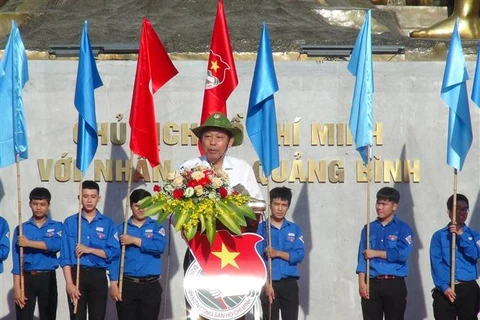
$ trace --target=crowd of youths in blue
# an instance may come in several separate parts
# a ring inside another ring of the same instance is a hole
[[[405,279],[409,273],[407,261],[413,247],[414,236],[411,228],[394,214],[399,204],[400,196],[398,191],[389,187],[384,187],[378,191],[376,205],[377,219],[370,223],[370,229],[369,246],[367,247],[366,226],[362,229],[358,253],[358,262],[356,272],[358,276],[359,292],[361,299],[363,318],[370,320],[403,320],[408,299]],[[431,240],[430,249],[431,273],[435,287],[432,291],[434,318],[438,320],[475,320],[479,311],[479,287],[476,281],[478,277],[477,262],[480,257],[480,233],[470,228],[465,224],[469,210],[469,201],[463,194],[456,194],[456,223],[449,223],[443,228],[434,233]],[[455,287],[451,288],[451,279],[452,235],[455,235],[456,242],[455,251]],[[454,211],[454,194],[447,201],[447,208],[448,216],[452,218]],[[369,263],[369,284],[367,284],[367,259]]]
[[[160,258],[166,247],[166,230],[163,224],[143,215],[143,211],[139,207],[139,201],[151,193],[143,189],[134,190],[129,197],[132,213],[127,222],[127,234],[123,232],[123,223],[117,226],[96,208],[99,201],[99,185],[93,181],[83,181],[82,186],[81,201],[82,207],[81,244],[77,244],[78,230],[78,215],[74,214],[61,222],[51,220],[48,214],[51,198],[49,190],[42,187],[32,189],[29,198],[32,217],[22,224],[22,236],[15,227],[12,244],[14,295],[17,319],[33,319],[37,300],[40,319],[56,319],[58,295],[56,273],[58,266],[63,267],[71,319],[88,319],[105,319],[108,290],[107,273],[110,280],[110,297],[116,301],[118,319],[158,319],[162,290],[159,280],[162,266]],[[304,258],[303,235],[297,225],[284,219],[293,197],[290,188],[272,188],[272,247],[263,246],[266,256],[272,258],[273,264],[272,288],[265,288],[266,294],[262,295],[262,302],[272,301],[277,320],[280,309],[284,319],[296,319],[298,314],[298,288],[296,280],[300,277],[296,265]],[[8,256],[10,249],[9,228],[5,219],[0,218],[0,271],[4,272],[2,263]],[[126,245],[123,279],[123,291],[120,296],[118,283],[119,279],[121,245]],[[24,295],[21,289],[20,246],[23,250]],[[78,265],[80,269],[79,289],[76,286],[76,274]],[[284,241],[294,234],[297,241]],[[262,223],[258,230],[266,229]],[[78,309],[74,315],[75,303]]]

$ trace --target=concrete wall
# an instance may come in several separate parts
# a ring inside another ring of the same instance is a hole
[[[359,156],[353,146],[346,146],[342,140],[349,117],[354,79],[347,70],[347,62],[276,62],[276,68],[280,91],[275,95],[278,124],[292,135],[280,140],[280,157],[284,161],[286,177],[276,174],[270,186],[287,185],[294,190],[294,199],[288,216],[301,226],[305,234],[307,255],[300,269],[301,319],[361,319],[361,310],[355,271],[360,230],[366,222],[367,203],[364,176],[357,167]],[[433,286],[430,274],[428,251],[431,234],[448,222],[445,203],[453,188],[453,170],[445,164],[446,134],[448,110],[440,98],[440,89],[445,63],[429,62],[385,63],[374,63],[375,86],[374,103],[374,117],[382,144],[374,147],[376,159],[375,182],[371,184],[371,218],[375,217],[374,196],[378,188],[389,185],[399,189],[402,196],[398,215],[410,224],[415,232],[415,247],[410,260],[409,293],[406,319],[433,319],[430,292]],[[78,186],[62,165],[77,153],[73,139],[73,128],[78,116],[73,104],[77,63],[70,61],[30,61],[30,80],[24,91],[25,109],[28,127],[30,158],[21,163],[21,177],[24,221],[29,217],[28,194],[34,186],[45,186],[52,191],[51,217],[60,221],[78,210],[77,198]],[[193,140],[186,146],[169,140],[163,129],[168,121],[176,125],[196,123],[200,117],[206,66],[206,61],[175,61],[179,74],[155,95],[156,108],[162,134],[161,156],[164,166],[174,168],[198,153]],[[121,122],[127,124],[136,62],[97,62],[104,86],[96,91],[97,121],[119,129]],[[186,246],[178,234],[172,234],[170,258],[164,255],[163,286],[168,285],[166,292],[167,302],[162,302],[162,317],[166,306],[166,319],[181,319],[184,315],[182,289],[183,274],[181,267]],[[463,170],[458,177],[458,191],[467,195],[471,202],[470,226],[480,230],[479,165],[479,111],[472,103],[471,110],[475,138]],[[8,220],[11,230],[17,225],[17,198],[15,165],[0,169],[0,214]],[[122,222],[127,185],[124,181],[105,183],[101,177],[102,200],[98,208],[117,222]],[[237,62],[237,69],[240,83],[228,102],[229,118],[239,114],[245,116],[254,66],[254,62]],[[11,258],[5,262],[5,271],[0,277],[3,289],[0,293],[0,319],[13,319]],[[129,159],[128,134],[124,145],[112,144],[110,134],[105,145],[100,144],[96,155],[97,167],[108,166],[107,159]],[[230,154],[254,163],[257,157],[247,137],[243,146],[231,149]],[[58,319],[67,319],[68,312],[62,272],[58,271],[59,289]],[[317,128],[338,128],[329,141],[318,141]],[[394,165],[409,167],[415,173],[396,172],[396,183],[388,172]],[[326,166],[325,176],[312,174],[308,176],[309,163],[314,167]],[[116,319],[114,307],[110,301],[107,319]],[[153,183],[135,182],[134,187],[153,188]],[[84,178],[94,179],[94,164]],[[474,66],[470,63],[469,68],[473,77]],[[266,196],[266,187],[261,188]]]

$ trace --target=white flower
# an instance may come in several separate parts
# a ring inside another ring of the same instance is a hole
[[[212,192],[208,194],[208,198],[213,200],[214,199],[218,198],[217,197],[217,195],[213,192]]]
[[[184,197],[187,198],[188,198],[192,197],[195,191],[194,190],[192,187],[188,187],[185,191],[184,193]]]
[[[205,174],[204,173],[199,171],[196,171],[192,173],[191,177],[197,181],[198,181],[205,177]]]
[[[217,177],[213,177],[215,178],[211,179],[212,183],[212,187],[216,189],[222,186],[223,185],[223,181],[219,178]]]
[[[203,194],[203,190],[204,190],[202,186],[200,185],[198,185],[194,187],[195,193],[197,196],[201,196]]]
[[[163,188],[165,192],[170,193],[174,190],[174,187],[170,184],[165,184],[164,188]]]
[[[174,178],[173,184],[174,186],[179,187],[183,185],[183,178],[182,176],[178,176]]]

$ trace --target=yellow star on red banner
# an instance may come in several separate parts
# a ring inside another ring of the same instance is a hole
[[[228,265],[231,265],[236,268],[239,269],[239,268],[235,260],[235,258],[241,253],[237,252],[229,252],[224,243],[222,243],[222,251],[218,252],[213,252],[211,253],[221,259],[221,269],[222,269]]]

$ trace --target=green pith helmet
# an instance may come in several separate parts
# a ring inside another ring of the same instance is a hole
[[[204,131],[211,128],[214,129],[220,129],[225,131],[229,133],[234,139],[233,146],[237,146],[242,144],[243,140],[243,131],[238,128],[233,126],[226,116],[219,112],[218,112],[211,115],[205,120],[204,124],[195,128],[191,129],[196,136],[200,139]]]

